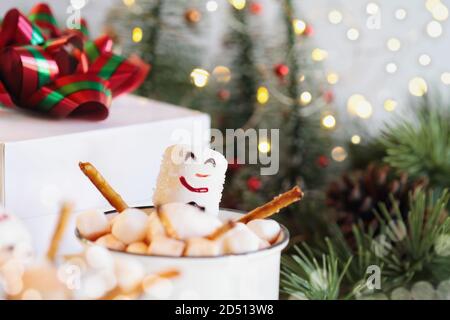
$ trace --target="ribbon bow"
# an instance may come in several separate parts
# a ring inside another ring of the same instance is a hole
[[[112,40],[107,36],[103,36],[93,41],[89,40],[86,25],[82,19],[80,30],[60,30],[48,5],[40,3],[32,9],[31,14],[27,17],[15,8],[7,12],[2,23],[0,33],[0,104],[9,107],[15,106],[61,118],[73,116],[96,120],[107,119],[112,98],[121,94],[135,90],[145,79],[151,67],[136,56],[127,59],[112,53]]]

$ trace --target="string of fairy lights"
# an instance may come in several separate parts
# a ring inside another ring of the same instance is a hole
[[[443,33],[442,23],[449,18],[449,10],[441,0],[424,0],[425,7],[431,15],[431,20],[426,24],[425,31],[430,38],[440,38]],[[211,72],[203,68],[194,68],[190,74],[191,83],[199,89],[207,86],[211,78],[220,83],[227,83],[231,78],[231,72],[228,67],[220,65],[214,67]],[[363,94],[355,93],[347,97],[347,112],[351,115],[366,121],[372,117],[374,110],[372,103]],[[428,90],[428,84],[422,76],[415,76],[409,79],[408,88],[410,94],[417,97],[423,96]],[[236,10],[242,10],[249,7],[251,13],[259,12],[262,8],[258,1],[236,0],[227,0]],[[335,130],[338,124],[336,117],[331,110],[322,111],[321,124],[325,130]],[[275,92],[262,85],[257,88],[256,97],[258,104],[262,105],[267,104]],[[311,32],[311,25],[303,20],[294,17],[292,24],[296,35],[303,35]],[[385,50],[393,53],[398,52],[403,46],[402,40],[397,36],[393,36],[386,39]],[[336,8],[332,8],[327,15],[328,22],[332,25],[342,25],[344,21],[344,13]],[[323,62],[329,57],[327,49],[317,47],[312,49],[310,58],[314,62]],[[331,151],[331,158],[337,162],[343,162],[347,157],[347,152],[344,146],[335,146]],[[355,42],[361,39],[361,29],[351,26],[345,29],[345,37],[351,42]],[[365,8],[367,15],[375,17],[381,13],[380,5],[373,0],[366,4]],[[395,98],[389,97],[382,102],[385,112],[393,112],[398,107],[398,102]],[[200,11],[192,9],[185,13],[186,20],[191,23],[197,23],[201,17]],[[308,90],[300,93],[299,101],[301,105],[306,106],[312,103],[314,98]],[[340,80],[340,75],[335,71],[326,72],[325,78],[329,85],[336,85]],[[210,0],[204,2],[206,11],[210,13],[217,11],[221,5],[220,1]],[[137,26],[132,29],[131,40],[137,43],[143,40],[143,30]],[[432,59],[430,55],[422,52],[416,60],[423,67],[430,65]],[[405,20],[408,16],[408,11],[404,8],[397,8],[393,14],[395,19],[399,21]],[[399,69],[396,61],[388,61],[385,66],[385,72],[389,74],[395,74]],[[258,147],[259,152],[270,152],[270,142],[262,141]],[[440,76],[441,82],[446,85],[450,85],[450,72],[443,72]],[[350,136],[351,143],[358,144],[362,142],[362,137],[356,133]],[[380,28],[375,22],[369,19],[364,27],[371,29]],[[137,0],[123,0],[124,4],[129,7],[134,6]],[[225,97],[229,96],[228,92],[223,91],[217,94]],[[284,71],[280,69],[277,73],[289,72],[288,68]],[[303,81],[305,76],[301,75],[299,81]]]
[[[431,15],[432,20],[426,23],[425,30],[426,35],[435,40],[443,35],[443,28],[442,23],[448,19],[449,15],[448,7],[440,0],[427,0],[423,2],[426,9]],[[348,96],[347,101],[347,110],[350,115],[358,117],[362,119],[369,119],[373,116],[374,108],[372,104],[363,94],[355,93]],[[412,96],[419,97],[425,95],[428,91],[428,85],[426,80],[420,76],[413,76],[408,81],[407,85],[409,92]],[[344,13],[337,9],[331,9],[328,13],[327,18],[329,23],[333,25],[344,24]],[[385,45],[385,49],[393,53],[398,52],[402,47],[403,43],[399,37],[394,36],[387,39]],[[361,30],[353,26],[348,26],[345,31],[345,35],[348,40],[352,42],[358,41],[361,36]],[[378,3],[371,1],[366,4],[365,8],[367,15],[374,17],[380,17],[381,9]],[[332,151],[332,158],[336,161],[343,161],[347,156],[345,148],[337,145]],[[390,97],[386,97],[383,102],[384,111],[392,112],[398,107],[398,101]],[[322,61],[328,58],[328,52],[324,49],[317,48],[312,51],[312,59],[315,61]],[[337,123],[333,115],[327,114],[322,118],[322,124],[325,128],[334,129]],[[426,53],[421,53],[417,59],[419,65],[425,67],[430,65],[432,60],[431,56]],[[405,8],[397,8],[394,12],[394,18],[399,21],[405,20],[409,14]],[[389,74],[395,74],[398,70],[398,63],[393,60],[385,64],[385,71]],[[339,75],[335,72],[329,72],[326,77],[329,84],[334,85],[338,83],[339,79]],[[450,85],[450,72],[441,72],[440,79],[444,85]],[[365,27],[369,29],[376,29],[380,27],[376,20],[372,19],[368,19]],[[351,143],[356,144],[361,143],[362,139],[358,134],[353,134],[350,139]]]

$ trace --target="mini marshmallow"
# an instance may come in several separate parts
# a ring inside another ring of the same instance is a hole
[[[99,238],[94,242],[99,245],[107,248],[112,250],[123,251],[125,250],[126,246],[126,245],[111,234],[107,234]]]
[[[161,212],[164,213],[169,220],[172,227],[173,227],[179,238],[186,239],[196,237],[202,237],[210,234],[222,225],[222,222],[214,215],[206,213],[194,206],[182,203],[169,203],[160,207]]]
[[[133,208],[129,208],[124,211],[114,218],[114,221],[112,227],[112,233],[115,237],[121,241],[126,244],[130,244],[134,242],[144,241],[147,231],[147,223],[148,217],[146,213],[141,210]]]
[[[186,247],[184,254],[187,256],[216,256],[220,254],[220,247],[218,243],[204,238],[192,238],[187,240]]]
[[[144,242],[136,242],[127,246],[126,251],[126,252],[130,253],[141,254],[146,254],[148,249],[148,247],[146,243]]]
[[[256,219],[247,223],[248,228],[254,232],[258,237],[270,243],[275,242],[281,231],[281,227],[276,221],[268,219]]]
[[[156,255],[177,256],[177,257],[181,256],[184,250],[185,246],[184,242],[179,240],[174,239],[162,236],[157,236],[159,237],[155,237],[149,246],[147,253],[151,255]]]
[[[106,295],[109,290],[108,280],[99,272],[89,271],[80,278],[81,286],[74,291],[74,298],[84,300],[89,299],[100,299]]]
[[[154,237],[161,236],[165,235],[165,230],[156,212],[152,212],[148,217],[147,228],[146,239],[148,243],[150,243]]]
[[[84,258],[87,264],[90,268],[97,269],[114,269],[114,260],[113,256],[109,250],[105,246],[95,245],[86,249],[84,253]]]
[[[244,224],[238,223],[234,228],[229,231],[224,235],[222,240],[223,246],[223,250],[225,253],[234,254],[244,253],[259,250],[262,240],[255,234]]]
[[[91,210],[82,213],[77,216],[76,222],[76,226],[81,236],[89,240],[93,241],[102,236],[110,232],[110,226],[107,218],[105,214],[98,210]]]
[[[223,186],[225,179],[225,174],[228,164],[223,155],[218,152],[208,148],[196,147],[178,144],[168,147],[164,153],[153,199],[153,203],[160,205],[174,202],[187,203],[193,203],[200,207],[204,208],[207,213],[218,215],[219,209],[219,204],[222,196]]]

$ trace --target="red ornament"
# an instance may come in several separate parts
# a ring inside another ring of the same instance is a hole
[[[324,155],[320,155],[316,160],[316,163],[319,167],[324,168],[328,167],[329,163],[330,162],[328,157]]]
[[[286,65],[281,63],[274,65],[274,71],[277,76],[282,79],[283,78],[288,75],[289,71],[289,67]]]
[[[217,97],[222,101],[227,101],[230,97],[230,92],[228,90],[224,89],[220,89],[217,93]]]
[[[313,35],[314,34],[314,30],[312,26],[309,23],[308,26],[307,24],[303,33],[305,36],[309,37]]]
[[[251,13],[255,15],[259,15],[262,11],[263,9],[263,5],[261,3],[257,2],[252,2],[249,8]]]
[[[248,189],[254,192],[259,190],[261,187],[261,180],[257,177],[253,177],[255,176],[251,177],[247,180],[247,185]]]
[[[323,93],[323,98],[326,103],[330,103],[334,101],[334,95],[333,91],[329,90],[328,90]]]

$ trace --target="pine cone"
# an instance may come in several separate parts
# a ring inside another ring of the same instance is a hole
[[[353,238],[352,225],[361,221],[366,230],[373,227],[376,233],[378,230],[378,221],[373,211],[375,209],[379,209],[378,204],[382,202],[385,204],[389,212],[393,212],[393,204],[390,198],[391,193],[398,205],[403,218],[406,219],[409,209],[409,193],[420,187],[424,187],[427,183],[425,179],[421,179],[414,181],[410,181],[406,173],[395,175],[389,166],[379,166],[372,164],[364,171],[356,171],[349,174],[345,174],[337,181],[330,183],[326,196],[326,204],[334,209],[336,215],[335,219],[342,231],[346,239],[351,243]]]

